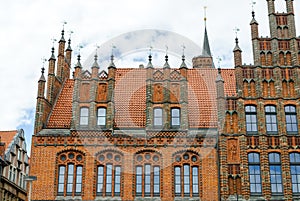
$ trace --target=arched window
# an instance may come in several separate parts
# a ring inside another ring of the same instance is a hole
[[[300,154],[298,153],[291,153],[289,154],[290,160],[290,170],[292,182],[292,192],[296,194],[299,194],[300,192]]]
[[[163,112],[162,108],[154,108],[153,117],[154,115],[154,127],[162,127],[163,125]]]
[[[106,124],[106,108],[98,108],[97,111],[97,125],[101,126],[105,126]]]
[[[158,197],[160,196],[161,182],[161,166],[162,162],[161,157],[158,153],[154,152],[146,151],[135,155],[135,188],[136,196],[139,197]]]
[[[122,165],[122,158],[121,154],[113,152],[104,152],[97,154],[96,158],[97,170],[97,177],[96,192],[97,196],[120,196],[121,191],[121,187]]]
[[[249,175],[250,189],[250,193],[253,195],[258,195],[262,194],[262,185],[261,176],[260,159],[260,155],[257,153],[249,153],[248,156],[248,167]]]
[[[58,196],[72,196],[81,195],[82,191],[83,175],[83,165],[84,158],[83,154],[71,151],[67,152],[62,152],[58,157],[57,165],[58,163],[58,171],[57,176],[58,180],[57,187],[57,192]]]
[[[277,117],[276,108],[275,106],[267,105],[266,107],[265,105],[265,109],[266,125],[266,129],[267,133],[272,134],[276,134],[278,133],[277,124]]]
[[[283,193],[282,176],[281,165],[280,154],[276,153],[270,153],[269,156],[269,161],[270,175],[271,193],[276,195],[277,194],[281,194]]]
[[[174,128],[179,128],[180,126],[180,109],[178,108],[171,108],[171,127]]]
[[[246,105],[248,106],[245,106],[246,125],[246,130],[247,134],[256,134],[258,132],[257,125],[257,115],[256,106],[250,105]]]
[[[80,107],[80,120],[79,124],[82,125],[88,125],[89,111],[90,110],[86,107],[82,107],[81,109]]]
[[[298,132],[297,118],[296,107],[292,105],[288,105],[284,107],[285,109],[286,125],[286,129],[287,133],[292,134],[297,134]]]
[[[186,152],[184,153],[179,153],[175,155],[173,160],[174,172],[174,189],[175,197],[199,197],[200,187],[200,170],[199,172],[200,159],[199,155],[196,154],[191,152]]]

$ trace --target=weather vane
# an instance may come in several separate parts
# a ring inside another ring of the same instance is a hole
[[[112,57],[114,54],[114,50],[116,47],[112,42],[111,49],[111,53]]]
[[[207,6],[204,6],[204,19],[205,23],[207,19],[206,15],[206,12]]]
[[[220,57],[215,58],[217,59],[218,63],[218,68],[220,68],[220,64],[222,60]]]
[[[101,47],[97,44],[95,44],[95,49],[96,47],[95,52],[96,50],[96,56],[98,53],[98,49]]]
[[[152,55],[152,50],[153,48],[151,44],[149,47],[149,55]]]
[[[240,29],[236,27],[233,29],[236,35],[236,39],[237,37],[237,35],[240,30]]]
[[[64,25],[68,23],[65,21],[60,22],[63,24],[63,31],[64,29]]]
[[[57,41],[54,37],[50,40],[52,40],[52,45],[54,48],[54,43]]]
[[[252,6],[252,11],[254,11],[254,7],[256,3],[256,1],[252,0],[251,1],[250,5]]]
[[[48,60],[44,57],[42,58],[41,58],[43,63],[42,67],[42,71],[41,71],[43,75],[45,68],[44,69],[45,62]]]
[[[166,55],[168,55],[168,46],[166,44],[165,48],[166,46]]]
[[[80,52],[83,47],[84,46],[80,44],[78,46],[77,44],[78,51],[79,56],[80,54]]]
[[[186,48],[184,44],[182,46],[181,44],[182,50],[182,55],[186,54],[185,53],[185,48]]]
[[[71,38],[71,36],[74,32],[71,30],[67,33],[69,33],[69,38]]]

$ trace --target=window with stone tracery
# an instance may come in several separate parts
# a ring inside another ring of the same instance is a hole
[[[161,168],[162,162],[161,155],[158,153],[150,151],[146,151],[136,154],[135,157],[135,192],[137,197],[159,197],[161,192]]]
[[[112,151],[104,151],[106,152],[101,152],[96,155],[97,174],[96,181],[96,195],[99,196],[110,196],[112,197],[121,196],[121,191],[122,169],[123,157],[120,153]]]
[[[84,166],[84,156],[82,153],[74,151],[67,151],[69,152],[64,152],[59,154],[57,158],[57,195],[60,196],[77,196],[81,195],[82,191],[83,178]]]
[[[173,160],[174,189],[175,197],[198,197],[200,192],[200,175],[199,171],[200,157],[198,154],[191,152],[187,151],[189,152],[178,153],[174,155]]]

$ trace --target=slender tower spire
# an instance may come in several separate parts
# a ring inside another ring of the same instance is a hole
[[[204,10],[204,24],[205,28],[204,33],[204,37],[203,44],[202,53],[200,56],[194,57],[192,61],[193,61],[193,68],[215,68],[215,67],[212,56],[211,52],[208,38],[206,22],[207,22],[206,11],[207,7],[205,5]]]

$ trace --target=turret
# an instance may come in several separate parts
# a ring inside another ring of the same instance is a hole
[[[233,49],[234,55],[234,59],[235,67],[238,66],[242,66],[242,51],[239,46],[238,43],[238,38],[236,38],[235,41],[236,44],[234,50]]]
[[[54,101],[54,90],[55,74],[55,65],[56,59],[54,55],[54,47],[52,47],[51,54],[51,56],[48,61],[49,61],[48,71],[47,86],[47,99],[51,105]]]
[[[267,0],[268,6],[268,13],[269,15],[275,13],[275,6],[274,1],[276,0]]]
[[[56,75],[59,80],[62,81],[63,77],[65,60],[64,52],[65,48],[65,42],[66,42],[64,38],[64,30],[62,30],[61,37],[61,39],[59,41],[58,56],[58,60],[57,71]]]
[[[92,77],[93,79],[97,79],[98,77],[99,70],[99,66],[97,61],[98,57],[96,53],[94,57],[94,62],[92,66]]]
[[[259,37],[258,26],[259,25],[257,21],[255,19],[255,13],[256,12],[252,11],[252,19],[250,23],[251,27],[251,32],[252,40],[255,39]]]
[[[38,82],[38,89],[37,98],[44,98],[45,90],[45,83],[46,81],[44,75],[44,69],[45,71],[44,67],[43,67],[41,72],[42,74]]]
[[[74,76],[75,80],[77,78],[79,78],[80,74],[81,76],[82,66],[80,62],[80,56],[81,58],[80,53],[77,57],[77,63],[75,67],[75,71]]]
[[[225,100],[224,85],[224,81],[221,74],[221,69],[219,66],[218,71],[218,73],[215,81],[216,83],[217,99],[218,117],[219,127],[220,131],[222,131],[224,123],[225,107]]]
[[[63,75],[64,79],[66,79],[70,78],[71,62],[72,52],[71,43],[71,39],[69,39],[68,42],[68,46],[66,50],[66,61],[64,66]]]

